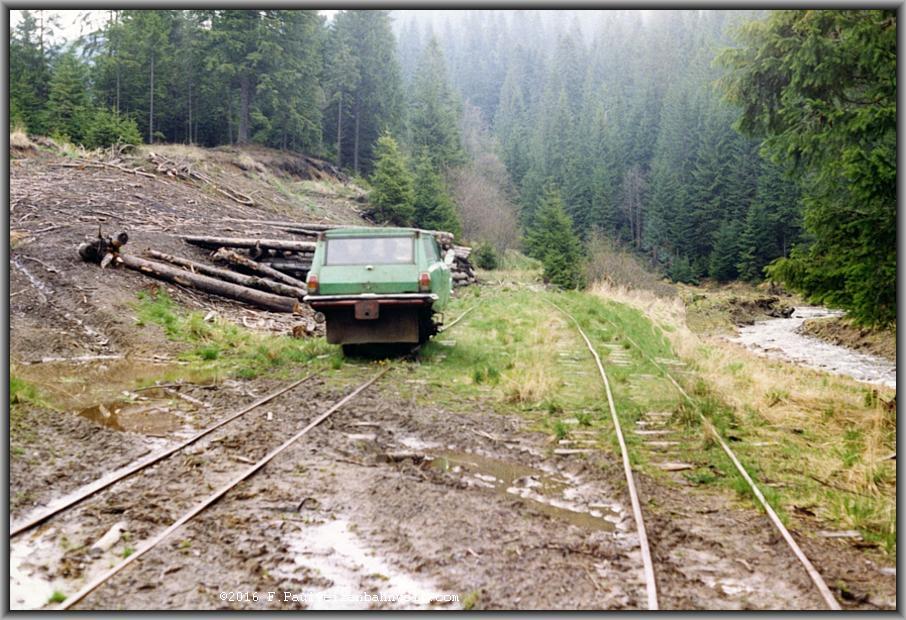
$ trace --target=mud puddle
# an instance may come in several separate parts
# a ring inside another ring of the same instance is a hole
[[[808,319],[839,316],[841,314],[822,307],[806,307],[797,307],[790,318],[770,319],[740,328],[737,336],[730,339],[761,355],[789,361],[820,370],[851,377],[859,381],[896,388],[896,364],[877,356],[857,352],[848,348],[798,333],[802,325]]]
[[[298,582],[300,573],[306,575],[305,584],[292,594],[310,610],[335,610],[388,608],[397,609],[429,609],[433,607],[458,610],[461,606],[456,593],[440,591],[427,581],[421,580],[394,567],[356,534],[352,525],[343,518],[312,525],[307,525],[289,541],[289,551],[295,556],[293,565],[281,567],[280,572]]]
[[[35,386],[46,401],[61,409],[81,409],[93,406],[100,402],[111,401],[120,396],[124,390],[131,390],[143,384],[213,385],[221,380],[214,371],[189,367],[167,359],[127,358],[84,362],[55,361],[40,363],[14,363],[17,376]]]
[[[44,539],[26,540],[19,540],[10,543],[10,610],[32,610],[41,608],[48,603],[56,588],[54,583],[43,577],[35,570],[29,566],[29,560],[37,556],[47,559],[50,551],[49,544]]]
[[[588,497],[588,491],[582,489],[577,480],[514,463],[495,459],[468,452],[442,451],[435,454],[429,465],[443,472],[460,476],[468,486],[488,488],[500,493],[519,497],[535,509],[556,519],[564,521],[585,529],[610,531],[626,529],[626,519],[619,503],[605,499]]]
[[[191,430],[185,419],[185,410],[171,401],[157,400],[149,400],[133,401],[123,400],[99,404],[79,410],[79,415],[108,428],[119,431],[138,433],[154,437],[166,437],[177,432]]]

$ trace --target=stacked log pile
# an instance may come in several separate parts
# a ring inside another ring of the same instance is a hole
[[[451,269],[454,287],[466,286],[477,282],[477,278],[469,258],[471,251],[470,247],[453,245],[454,255],[454,262]]]
[[[99,233],[98,238],[79,247],[80,256],[87,261],[100,263],[102,268],[111,264],[124,266],[158,278],[191,288],[244,302],[274,312],[302,313],[302,298],[306,293],[305,279],[311,267],[318,233],[335,226],[321,224],[306,224],[247,220],[254,223],[275,226],[305,239],[292,239],[265,237],[229,237],[186,235],[181,237],[185,242],[211,251],[209,256],[216,266],[150,249],[145,251],[145,258],[120,253],[128,238],[125,232],[113,238]],[[458,287],[476,282],[474,270],[469,260],[471,248],[454,245],[452,234],[430,230],[436,236],[444,253],[451,250],[455,253],[452,268],[454,285]]]

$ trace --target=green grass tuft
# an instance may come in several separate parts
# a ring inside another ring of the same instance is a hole
[[[58,590],[54,590],[52,594],[48,599],[48,603],[61,603],[65,601],[67,597],[65,594]]]

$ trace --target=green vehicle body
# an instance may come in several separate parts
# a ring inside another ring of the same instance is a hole
[[[327,230],[319,236],[307,282],[309,293],[304,299],[312,308],[324,314],[327,328],[327,340],[334,344],[411,343],[423,342],[437,331],[436,315],[443,312],[450,300],[452,290],[451,257],[446,261],[434,235],[427,231],[408,228],[345,227]]]

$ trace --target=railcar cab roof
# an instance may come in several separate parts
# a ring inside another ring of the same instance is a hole
[[[342,227],[329,229],[321,233],[322,238],[365,237],[405,236],[426,234],[437,237],[440,232],[414,228],[404,227],[389,227],[346,226]]]

